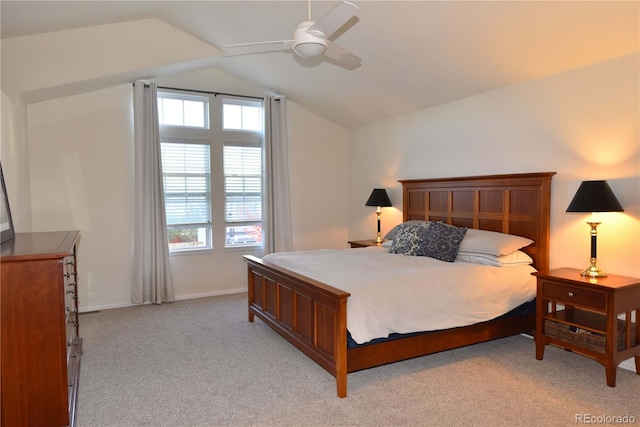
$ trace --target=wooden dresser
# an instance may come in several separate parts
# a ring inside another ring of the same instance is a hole
[[[16,233],[15,238],[3,244],[1,248],[1,392],[1,421],[3,426],[61,426],[74,425],[75,411],[82,345],[78,327],[78,311],[76,250],[79,238],[78,231]]]

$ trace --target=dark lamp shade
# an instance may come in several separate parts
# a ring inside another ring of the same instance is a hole
[[[624,210],[607,182],[603,180],[597,181],[583,181],[577,191],[565,212],[622,212]]]
[[[368,206],[391,207],[392,205],[385,189],[374,189],[371,194],[365,205]]]

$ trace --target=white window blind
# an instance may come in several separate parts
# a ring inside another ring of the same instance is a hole
[[[211,220],[210,154],[209,145],[188,143],[162,143],[162,163],[165,198],[165,206],[168,226],[210,224]]]
[[[262,220],[262,147],[230,145],[224,145],[225,203],[225,221],[228,225],[232,224],[258,222]]]

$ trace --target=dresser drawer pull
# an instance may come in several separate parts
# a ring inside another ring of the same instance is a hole
[[[571,297],[575,296],[574,295],[574,293],[572,292],[568,292],[568,296]]]

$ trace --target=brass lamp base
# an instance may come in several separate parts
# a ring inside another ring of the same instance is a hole
[[[374,241],[374,243],[378,246],[382,245],[383,241],[381,237],[381,231],[380,218],[381,212],[380,207],[378,207],[377,212],[377,237]]]
[[[591,228],[590,234],[591,240],[591,249],[590,266],[584,271],[580,274],[584,277],[597,278],[603,278],[608,276],[598,268],[596,264],[597,262],[597,228],[600,222],[592,221],[587,221]]]
[[[598,278],[603,278],[607,277],[607,274],[600,270],[596,265],[596,258],[590,258],[591,266],[584,271],[580,274],[585,277]]]

